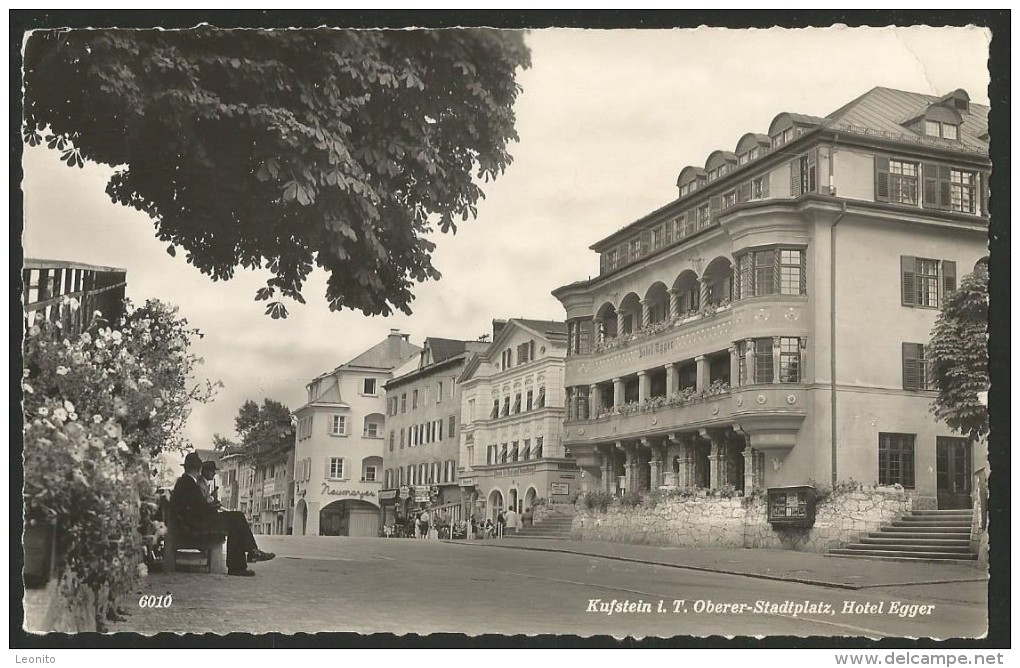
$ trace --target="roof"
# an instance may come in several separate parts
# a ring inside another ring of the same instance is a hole
[[[901,124],[921,115],[933,104],[945,101],[954,95],[966,91],[954,91],[948,95],[936,96],[882,87],[875,87],[822,118],[805,114],[782,112],[775,117],[772,122],[783,116],[787,117],[797,124],[820,126],[836,131],[844,131],[893,140],[906,140],[945,150],[987,154],[988,146],[980,137],[987,136],[989,107],[971,102],[967,112],[960,112],[963,120],[957,140],[947,140],[922,135]],[[650,220],[679,201],[675,199],[595,242],[588,248],[598,251],[603,245],[635,227]],[[690,166],[681,171],[682,176]]]
[[[538,331],[544,335],[563,336],[567,336],[567,326],[565,322],[557,321],[528,319],[514,318],[513,320],[531,329]]]
[[[923,114],[929,106],[944,100],[946,96],[934,96],[880,87],[876,87],[828,115],[825,123],[835,130],[845,125],[898,136],[923,136],[903,126],[904,122]],[[970,103],[968,112],[959,111],[962,118],[958,140],[945,140],[938,143],[941,148],[955,148],[973,152],[988,152],[987,144],[979,138],[987,133],[989,108],[985,105]]]
[[[468,342],[467,341],[434,337],[427,337],[425,341],[425,348],[431,350],[431,359],[432,363],[437,363],[453,357],[466,351]]]
[[[411,343],[408,339],[401,335],[391,335],[337,368],[350,367],[374,368],[382,370],[388,370],[400,365],[404,361],[420,352],[421,348]]]

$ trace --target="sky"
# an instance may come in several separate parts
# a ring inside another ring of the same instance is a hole
[[[253,297],[268,273],[240,270],[230,282],[213,282],[186,263],[183,252],[170,258],[146,214],[112,203],[104,191],[112,169],[92,164],[78,170],[61,164],[58,151],[24,147],[24,250],[27,257],[69,260],[127,268],[127,296],[137,303],[153,297],[178,305],[183,316],[206,335],[194,347],[203,360],[198,376],[224,383],[214,402],[194,407],[186,433],[196,448],[210,448],[214,432],[233,437],[233,419],[244,400],[271,397],[296,409],[305,402],[305,383],[369,348],[396,327],[420,345],[426,336],[473,339],[490,331],[492,318],[563,319],[563,309],[550,292],[556,287],[597,274],[599,260],[589,245],[676,198],[676,176],[685,165],[701,166],[714,149],[732,150],[744,132],[766,132],[773,117],[782,111],[824,116],[877,85],[939,96],[963,87],[975,103],[988,104],[988,33],[978,28],[906,28],[611,30],[550,29],[529,32],[525,40],[532,51],[532,67],[517,76],[523,90],[515,106],[520,142],[509,146],[514,162],[497,181],[485,185],[477,219],[460,224],[456,235],[437,234],[434,262],[444,278],[417,286],[412,316],[366,317],[355,311],[330,312],[324,299],[325,273],[314,273],[303,290],[307,305],[289,304],[290,318],[272,321]]]

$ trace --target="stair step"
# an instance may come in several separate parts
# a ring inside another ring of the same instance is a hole
[[[953,509],[951,510],[915,510],[911,511],[911,515],[916,516],[932,516],[936,517],[943,516],[964,516],[969,517],[973,515],[973,509]]]
[[[892,531],[922,533],[931,533],[936,534],[940,533],[951,534],[969,534],[972,528],[968,526],[952,527],[903,524],[895,525],[896,526],[885,525],[879,528],[880,531]]]
[[[832,552],[828,552],[823,555],[829,557],[852,559],[866,559],[876,561],[911,562],[924,563],[944,563],[947,561],[954,561],[956,560],[936,559],[930,559],[922,557],[910,556],[882,556],[855,554],[836,554]]]
[[[908,520],[895,520],[890,523],[894,526],[905,526],[928,527],[965,528],[969,529],[972,524],[970,521],[930,521]]]
[[[894,544],[917,545],[956,547],[970,547],[970,543],[969,539],[959,539],[935,537],[919,537],[913,534],[907,534],[900,536],[875,535],[873,534],[860,539],[859,543],[868,544]]]
[[[877,550],[888,551],[917,552],[969,553],[972,552],[970,545],[955,546],[937,545],[920,545],[905,543],[855,543],[847,545],[844,549],[849,549],[857,551],[872,551]]]
[[[920,559],[943,560],[977,560],[977,554],[972,552],[968,553],[960,553],[940,551],[913,551],[841,548],[832,550],[828,554],[844,556],[850,556],[901,557],[911,557]]]

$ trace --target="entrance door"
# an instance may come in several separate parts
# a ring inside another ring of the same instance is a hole
[[[937,500],[939,509],[964,509],[971,508],[972,446],[965,438],[937,437],[936,449],[937,481]]]

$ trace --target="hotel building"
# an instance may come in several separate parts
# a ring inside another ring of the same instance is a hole
[[[715,150],[702,166],[687,166],[678,173],[678,198],[590,246],[600,258],[599,276],[554,290],[567,314],[565,447],[602,490],[620,492],[667,486],[754,488],[852,479],[866,483],[899,484],[917,493],[916,507],[968,507],[972,469],[983,461],[985,444],[968,442],[931,416],[932,384],[924,349],[943,300],[987,253],[988,107],[972,103],[962,89],[939,97],[877,87],[823,118],[784,112],[774,117],[766,133],[743,134],[732,151]]]

